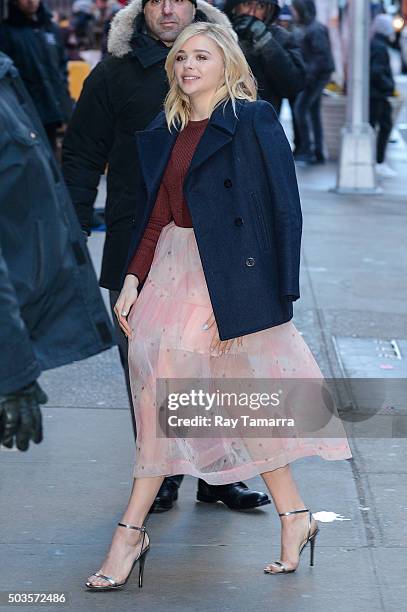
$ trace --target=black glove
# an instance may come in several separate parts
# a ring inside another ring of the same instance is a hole
[[[4,396],[0,396],[0,441],[6,448],[12,448],[15,440],[17,450],[24,451],[28,450],[30,438],[36,444],[41,442],[43,438],[42,423],[42,417],[39,405],[44,404],[49,400],[37,382],[33,382],[25,387],[13,393]]]
[[[233,27],[239,37],[252,45],[255,51],[259,50],[272,38],[272,34],[268,29],[264,22],[251,15],[239,15],[233,19]]]

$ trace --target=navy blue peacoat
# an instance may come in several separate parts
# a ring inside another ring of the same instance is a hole
[[[236,101],[236,115],[230,102],[215,109],[198,144],[184,183],[184,192],[191,216],[197,244],[219,334],[221,340],[231,339],[285,323],[293,317],[293,301],[300,297],[299,284],[300,250],[302,227],[302,215],[294,164],[290,146],[272,105],[265,101]],[[170,132],[166,124],[165,115],[162,111],[145,130],[136,134],[142,178],[140,185],[147,206],[135,212],[133,237],[128,258],[128,263],[135,253],[151,214],[162,178],[177,136],[177,129]]]

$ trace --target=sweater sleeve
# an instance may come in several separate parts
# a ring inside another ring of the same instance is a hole
[[[0,341],[4,357],[0,360],[0,396],[15,392],[34,381],[39,377],[41,370],[34,352],[34,342],[30,336],[29,331],[21,315],[19,303],[15,288],[11,281],[7,264],[0,247],[0,319],[3,323],[0,327]]]
[[[167,189],[162,181],[153,210],[141,240],[134,256],[129,265],[127,273],[136,275],[138,277],[140,284],[144,281],[148,274],[152,263],[156,247],[162,228],[172,220],[172,215],[169,202],[169,198]]]

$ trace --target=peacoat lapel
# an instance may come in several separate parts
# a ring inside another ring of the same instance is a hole
[[[196,149],[189,168],[187,178],[200,166],[216,153],[220,149],[231,141],[234,135],[237,125],[238,118],[235,115],[230,101],[225,105],[223,103],[215,109],[211,116],[206,129],[201,138]],[[236,115],[238,116],[242,106],[242,101],[236,101]]]
[[[171,152],[176,140],[178,132],[174,129],[170,132],[167,126],[164,111],[161,111],[149,126],[148,128],[142,131],[136,132],[136,136],[140,167],[141,171],[148,193],[149,199],[156,194],[169,159]]]
[[[136,133],[141,171],[145,182],[149,198],[155,197],[178,134],[174,127],[171,133],[167,127],[164,110],[157,116],[147,129]],[[230,100],[226,105],[222,104],[215,109],[210,118],[207,126],[198,144],[191,162],[184,186],[194,171],[211,157],[220,149],[231,141],[235,132],[238,119],[235,115]],[[236,113],[238,117],[245,100],[236,100]]]

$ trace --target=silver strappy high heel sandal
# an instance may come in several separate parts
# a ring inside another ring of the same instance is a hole
[[[140,527],[126,524],[119,522],[118,525],[124,527],[140,531],[143,535],[141,545],[140,553],[134,561],[132,566],[126,579],[124,582],[118,583],[111,577],[102,574],[98,571],[91,575],[99,577],[111,583],[108,585],[95,585],[88,581],[85,584],[88,589],[96,591],[97,590],[105,591],[118,589],[126,584],[137,562],[139,562],[139,585],[140,589],[142,586],[144,567],[146,555],[150,548],[150,542],[144,549],[145,534],[149,537],[147,532],[145,526]]]
[[[311,546],[310,551],[310,566],[314,566],[314,554],[315,538],[319,531],[318,525],[311,535],[311,524],[312,514],[309,509],[302,509],[283,513],[279,513],[279,516],[283,516],[305,512],[309,512],[309,526],[308,535],[305,541],[301,545],[299,551],[299,557],[307,544],[309,541]],[[280,561],[274,561],[268,565],[274,565],[282,568],[276,571],[271,571],[265,568],[263,573],[271,574],[290,573],[296,571],[297,568],[293,569],[288,569],[285,564]]]

